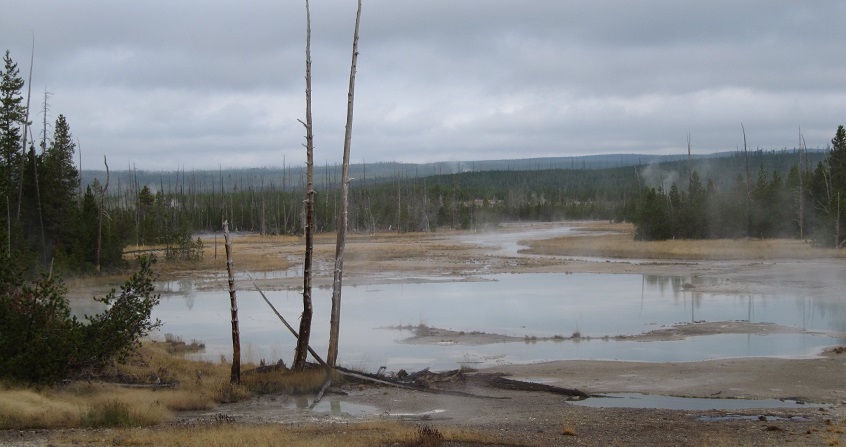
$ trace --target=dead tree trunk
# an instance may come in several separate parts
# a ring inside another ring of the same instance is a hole
[[[840,193],[838,190],[837,197],[837,208],[835,224],[835,229],[834,248],[837,249],[841,247],[840,236]]]
[[[804,189],[803,157],[805,148],[805,142],[800,129],[800,141],[799,162],[797,171],[799,179],[799,191],[798,214],[798,223],[800,235],[800,239],[804,241],[804,223],[805,205],[804,198],[805,194]]]
[[[311,34],[309,2],[306,0],[307,24],[306,57],[306,122],[299,121],[306,127],[307,171],[307,183],[305,205],[305,231],[306,247],[304,265],[303,311],[300,323],[299,336],[292,365],[293,371],[300,371],[304,370],[308,349],[313,311],[312,300],[312,267],[314,220],[314,195],[313,172],[313,135],[311,101],[311,72],[310,39]]]
[[[337,361],[338,352],[343,262],[348,221],[349,164],[352,128],[355,78],[358,52],[358,40],[361,11],[361,0],[358,0],[357,12],[355,25],[349,86],[347,114],[342,171],[341,196],[341,207],[339,215],[335,265],[333,281],[333,290],[330,323],[330,334],[327,361],[328,365],[334,367]]]
[[[225,247],[227,263],[227,268],[229,292],[231,305],[231,321],[233,349],[233,354],[230,378],[230,383],[235,384],[240,384],[240,340],[238,314],[234,275],[233,262],[231,248],[231,243],[228,225],[228,221],[224,220],[223,227],[225,242]]]
[[[96,272],[100,273],[101,267],[101,258],[102,236],[102,226],[104,210],[104,200],[109,184],[109,169],[106,157],[104,154],[104,162],[106,169],[106,181],[104,187],[100,193],[100,197],[98,213],[98,235],[95,260],[96,262]]]
[[[31,91],[32,76],[34,57],[34,35],[33,33],[29,74],[27,85],[27,97],[24,120],[22,124],[23,130],[21,150],[21,159],[19,169],[19,181],[17,209],[16,220],[20,220],[22,200],[23,196],[23,181],[25,173],[25,165],[27,154],[27,141],[29,125],[29,118]],[[81,173],[81,166],[80,168],[80,175]]]
[[[687,138],[688,166],[688,171],[689,181],[688,185],[692,184],[692,174],[693,170],[692,167],[691,146],[691,139],[690,134],[689,132]]]
[[[751,237],[752,225],[751,207],[752,193],[751,173],[750,171],[749,160],[745,130],[745,128],[741,122],[743,134],[745,163],[746,178],[747,192],[746,203],[747,225],[747,237]]]

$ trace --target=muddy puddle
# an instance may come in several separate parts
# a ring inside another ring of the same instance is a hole
[[[823,408],[828,406],[806,403],[801,401],[780,399],[731,399],[709,398],[693,398],[631,393],[613,393],[570,402],[575,405],[599,408],[627,408],[681,410],[695,411],[716,410],[722,411],[752,409],[785,409],[808,408]],[[758,419],[757,415],[748,417]]]

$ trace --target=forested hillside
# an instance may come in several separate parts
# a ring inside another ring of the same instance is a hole
[[[351,232],[400,231],[434,231],[441,228],[484,229],[504,221],[580,219],[626,220],[636,224],[638,239],[692,238],[791,237],[811,239],[825,246],[841,246],[846,201],[846,138],[842,126],[836,131],[830,150],[739,151],[698,157],[621,155],[409,165],[394,163],[359,164],[352,167],[349,218]],[[77,147],[68,122],[61,113],[56,119],[52,138],[34,142],[26,124],[30,120],[22,97],[23,79],[7,52],[2,73],[0,124],[0,232],[3,255],[18,265],[85,273],[120,265],[127,245],[162,244],[168,257],[195,258],[202,252],[197,232],[219,232],[225,218],[234,230],[276,234],[302,234],[303,227],[304,178],[299,168],[153,172],[130,169],[80,173],[74,162]],[[339,210],[339,167],[325,165],[316,182],[316,231],[334,231]]]

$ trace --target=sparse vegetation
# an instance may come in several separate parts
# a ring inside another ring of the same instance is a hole
[[[194,427],[184,427],[126,428],[110,430],[105,440],[102,433],[83,431],[58,434],[51,439],[54,443],[94,445],[153,445],[163,447],[222,447],[252,445],[281,445],[291,447],[315,447],[330,446],[367,447],[392,445],[403,446],[437,446],[441,443],[421,444],[421,427],[390,421],[321,425],[240,424],[224,418],[215,418]],[[456,429],[438,429],[429,427],[425,435],[426,442],[439,439],[443,442],[464,442],[484,444],[494,444],[496,440],[492,436]],[[518,446],[522,444],[505,444]]]
[[[607,258],[648,259],[663,260],[723,260],[746,259],[814,259],[835,257],[846,258],[846,253],[828,248],[815,247],[804,241],[787,239],[744,239],[643,241],[633,240],[634,227],[629,224],[617,224],[608,228],[613,228],[620,234],[606,235],[599,237],[562,237],[540,241],[526,241],[529,246],[527,253],[568,256],[585,256]]]
[[[577,433],[575,429],[571,426],[565,424],[562,429],[562,430],[561,434],[565,436],[573,436],[573,437],[577,436]]]

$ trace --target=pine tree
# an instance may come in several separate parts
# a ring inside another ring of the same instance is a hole
[[[25,110],[22,104],[21,90],[24,84],[16,65],[11,58],[8,49],[3,59],[4,65],[0,75],[0,211],[0,222],[2,226],[1,232],[7,239],[6,229],[11,226],[9,220],[13,214],[12,209],[17,209],[17,189],[21,180],[19,167],[22,160],[21,139],[21,128],[25,120]]]
[[[832,188],[835,193],[839,191],[842,195],[846,196],[846,130],[843,125],[839,125],[837,130],[835,136],[831,141],[831,151],[829,157],[829,165],[831,172],[831,178]]]
[[[53,142],[44,154],[42,183],[42,199],[44,207],[44,226],[48,239],[52,241],[53,251],[69,250],[72,245],[73,227],[68,225],[76,214],[77,203],[77,189],[79,182],[79,174],[73,163],[75,147],[68,123],[63,115],[59,115],[55,124]]]

